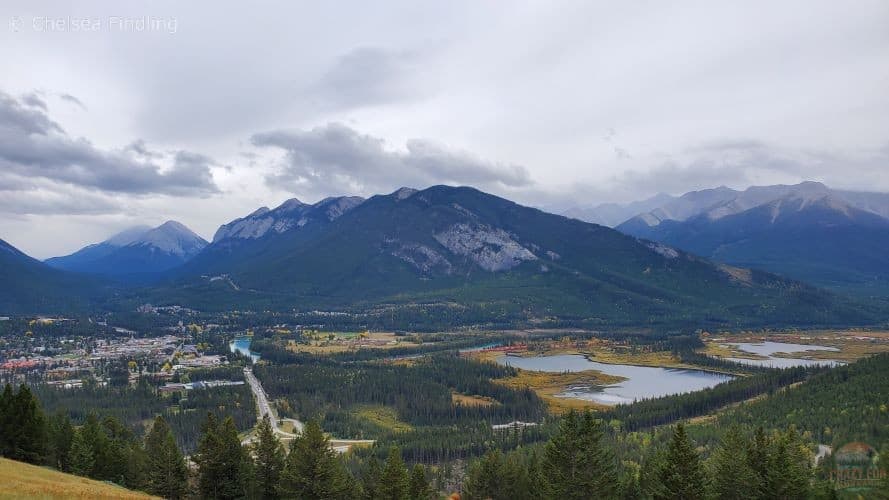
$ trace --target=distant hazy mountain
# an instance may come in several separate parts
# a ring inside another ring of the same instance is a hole
[[[128,229],[100,243],[90,245],[70,255],[51,258],[45,261],[49,266],[70,271],[117,276],[133,275],[162,272],[180,265],[194,257],[207,245],[206,241],[178,222],[169,221],[155,228],[143,226]]]
[[[393,304],[448,304],[455,322],[482,321],[523,316],[597,324],[664,323],[693,317],[724,324],[753,323],[767,319],[782,322],[830,322],[842,316],[857,321],[870,316],[830,295],[805,285],[762,273],[718,265],[666,246],[638,240],[608,228],[550,214],[472,189],[437,186],[420,191],[405,189],[367,199],[332,198],[310,206],[292,199],[272,211],[264,208],[219,228],[213,243],[192,260],[176,270],[177,280],[155,289],[156,299],[210,309],[255,306],[274,309],[307,308],[383,308]]]
[[[793,186],[774,186],[750,188],[683,217],[659,217],[654,211],[632,218],[616,228],[622,232],[673,246],[728,264],[761,269],[823,286],[869,294],[887,294],[889,288],[889,220],[879,214],[889,205],[889,194],[836,192],[819,183],[804,183]]]
[[[665,220],[682,221],[706,213],[709,218],[714,220],[787,197],[809,198],[820,197],[828,195],[858,209],[874,213],[883,217],[889,217],[889,193],[877,193],[834,190],[818,182],[804,182],[794,185],[754,186],[742,191],[731,189],[723,186],[716,188],[689,192],[646,211],[638,212],[623,222],[638,224],[654,226]]]
[[[100,283],[95,279],[55,269],[26,255],[5,241],[0,240],[0,312],[0,316],[19,313],[45,313],[50,314],[85,309],[91,300],[99,295]]]
[[[562,215],[571,218],[606,226],[613,227],[636,215],[653,210],[672,201],[676,198],[663,192],[647,199],[624,204],[608,203],[591,206],[576,206],[563,211]]]

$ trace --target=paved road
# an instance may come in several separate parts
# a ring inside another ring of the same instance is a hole
[[[273,429],[279,436],[290,438],[296,437],[296,435],[291,433],[286,432],[280,429],[278,419],[259,380],[257,379],[252,370],[252,365],[244,368],[245,379],[251,388],[257,405],[258,412],[258,416],[260,420],[266,415],[268,415],[273,425]],[[301,433],[303,430],[303,423],[294,419],[285,419],[293,423],[295,429]]]
[[[294,419],[287,419],[279,420],[276,415],[260,382],[256,377],[252,370],[252,365],[244,368],[245,378],[253,393],[257,406],[259,420],[268,414],[275,432],[280,438],[292,439],[297,435],[281,430],[278,422],[285,421],[291,422],[297,432],[302,433],[304,429],[304,425],[301,421]],[[353,445],[371,445],[376,441],[372,440],[361,440],[333,439],[331,442],[331,448],[339,453],[343,453],[349,450]],[[247,444],[252,440],[253,434],[251,433],[248,437],[244,439],[243,444]]]

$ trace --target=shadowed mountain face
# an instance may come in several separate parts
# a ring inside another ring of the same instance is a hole
[[[95,279],[55,269],[26,255],[3,240],[0,241],[0,314],[33,313],[46,313],[69,312],[86,308],[91,301],[98,298],[101,292],[100,283]]]
[[[635,217],[616,228],[627,234],[656,241],[729,264],[760,269],[823,286],[866,294],[885,295],[889,290],[889,221],[876,213],[856,207],[822,185],[813,182],[797,186],[781,186],[782,190],[749,190],[730,200],[726,200],[684,220],[653,220],[644,216]],[[875,211],[881,207],[877,200],[870,205]],[[774,199],[775,191],[783,191],[783,196]]]
[[[208,243],[179,222],[169,221],[155,228],[143,227],[131,228],[100,243],[90,245],[68,256],[50,258],[45,261],[48,265],[69,271],[99,274],[120,277],[151,274],[169,270],[182,264],[197,255]]]
[[[165,300],[205,307],[257,304],[272,308],[372,308],[395,303],[443,303],[518,312],[531,318],[553,316],[603,323],[659,322],[668,318],[706,317],[716,322],[733,322],[751,318],[808,316],[806,321],[829,321],[829,317],[858,314],[830,294],[767,274],[724,267],[663,245],[638,240],[611,229],[538,211],[473,189],[438,186],[421,191],[405,190],[348,203],[346,210],[327,211],[325,203],[343,206],[343,197],[308,206],[293,200],[273,210],[263,209],[220,228],[213,243],[195,258],[177,270],[175,282],[154,291]]]

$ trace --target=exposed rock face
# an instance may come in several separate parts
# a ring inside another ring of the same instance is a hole
[[[263,207],[243,218],[237,219],[220,227],[214,236],[213,243],[228,239],[257,239],[271,233],[283,233],[292,229],[304,227],[312,221],[321,219],[331,221],[336,219],[352,209],[362,203],[365,199],[358,197],[331,197],[323,200],[313,205],[305,204],[294,198],[285,202],[273,210]]]
[[[468,257],[475,263],[484,269],[490,271],[502,271],[511,269],[526,261],[538,260],[536,256],[529,250],[518,243],[504,230],[483,225],[472,226],[462,223],[454,225],[442,232],[433,235],[436,240],[454,254]]]
[[[649,242],[645,244],[648,248],[661,255],[669,259],[675,259],[679,257],[679,254],[677,250],[669,246],[658,243],[653,242]]]
[[[425,274],[438,273],[449,275],[453,273],[453,266],[445,257],[438,252],[424,245],[416,244],[397,244],[397,247],[390,251],[392,255],[410,264],[415,268]]]

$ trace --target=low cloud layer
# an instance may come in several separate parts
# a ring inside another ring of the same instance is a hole
[[[58,183],[108,192],[140,195],[163,194],[185,196],[198,196],[219,192],[211,173],[212,160],[205,156],[185,151],[177,151],[168,155],[168,166],[163,166],[151,159],[158,155],[136,154],[129,149],[117,151],[100,149],[84,138],[72,138],[61,126],[50,118],[46,103],[35,94],[28,94],[18,99],[0,91],[0,168],[4,173],[33,178],[40,178]]]
[[[366,195],[389,191],[401,186],[424,187],[435,184],[463,184],[496,190],[528,187],[533,183],[526,168],[518,165],[504,165],[481,159],[467,152],[453,150],[426,140],[414,139],[407,141],[404,151],[389,149],[383,139],[360,133],[342,124],[331,123],[324,126],[303,130],[287,131],[281,130],[255,134],[251,140],[253,145],[262,148],[277,148],[285,153],[276,171],[266,177],[268,185],[298,193],[304,192],[349,193]]]

